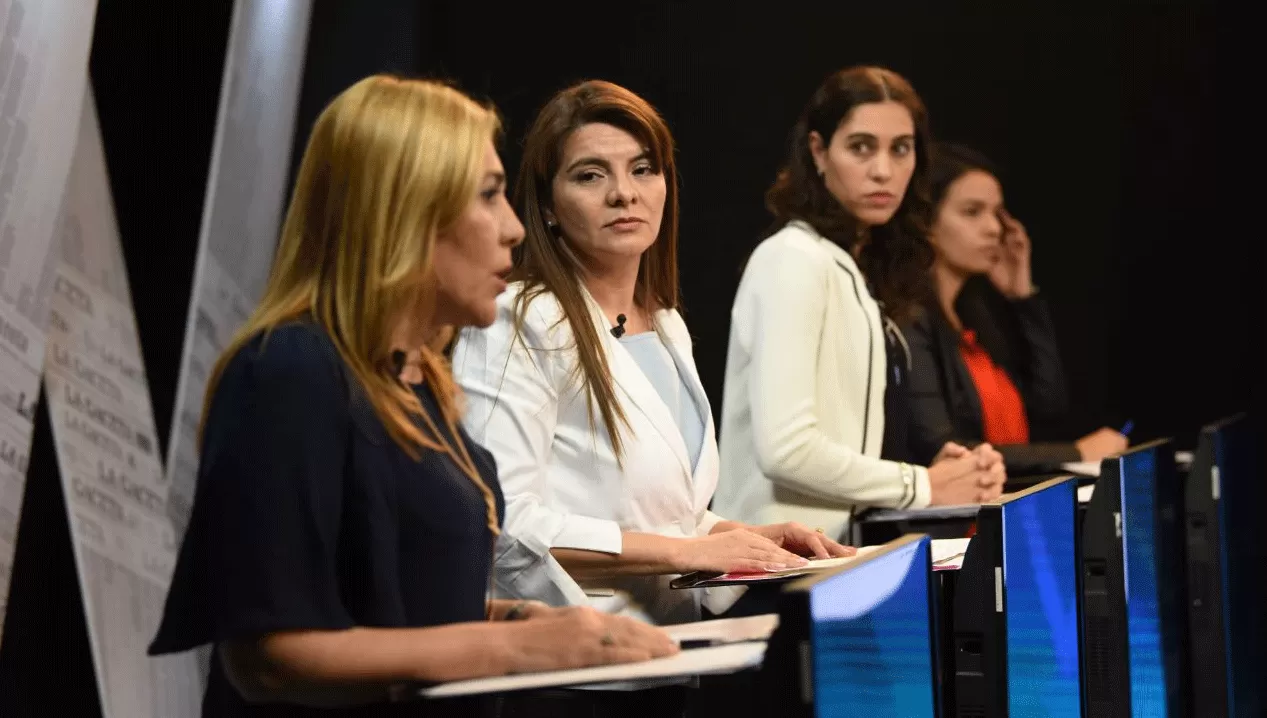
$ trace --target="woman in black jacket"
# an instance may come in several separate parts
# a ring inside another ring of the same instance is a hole
[[[932,293],[924,310],[904,329],[911,349],[910,408],[910,442],[914,461],[927,461],[949,440],[971,445],[986,440],[1003,454],[1011,475],[1055,470],[1062,462],[1097,461],[1127,448],[1127,437],[1109,428],[1100,429],[1072,443],[1036,443],[1029,440],[1031,422],[1062,418],[1068,407],[1063,371],[1047,305],[1032,282],[1029,239],[1023,226],[1004,209],[1001,185],[989,161],[972,150],[944,143],[935,150],[930,171],[930,193],[934,208],[927,237],[935,250]]]

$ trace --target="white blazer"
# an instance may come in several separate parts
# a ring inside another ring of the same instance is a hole
[[[760,244],[748,261],[734,302],[726,368],[721,431],[721,482],[713,508],[739,521],[758,524],[797,521],[841,538],[856,506],[921,507],[928,505],[930,493],[926,469],[878,459],[883,444],[886,373],[885,331],[879,308],[852,256],[804,222],[794,221]]]
[[[718,480],[718,455],[711,410],[696,371],[688,331],[676,310],[658,311],[653,320],[704,420],[703,445],[696,465],[690,466],[689,453],[672,413],[631,355],[613,335],[597,303],[586,293],[590,314],[615,383],[616,397],[630,424],[622,428],[623,471],[617,461],[601,414],[589,415],[587,394],[580,390],[578,359],[572,332],[555,297],[547,292],[530,302],[520,338],[514,337],[513,303],[523,286],[515,283],[498,298],[498,319],[488,329],[464,329],[454,350],[453,372],[467,399],[464,423],[470,435],[493,453],[506,502],[506,515],[494,570],[495,591],[500,596],[543,600],[553,605],[589,605],[664,625],[699,620],[699,592],[669,589],[669,576],[625,577],[581,586],[552,558],[551,548],[571,548],[616,554],[622,552],[622,530],[676,537],[705,536],[721,518],[707,510]],[[707,605],[722,611],[738,594],[733,591],[716,591]]]

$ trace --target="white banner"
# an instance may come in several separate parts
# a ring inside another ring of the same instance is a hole
[[[237,0],[231,26],[217,127],[168,452],[167,468],[171,489],[168,511],[178,535],[183,535],[194,493],[198,463],[197,432],[209,372],[225,346],[256,304],[267,280],[288,193],[286,188],[312,0]]]
[[[45,348],[45,334],[55,267],[55,253],[50,250],[75,143],[87,78],[87,63],[96,8],[96,0],[0,0],[0,628],[4,617]]]
[[[47,339],[45,385],[104,718],[177,718],[198,716],[201,699],[199,667],[192,653],[150,659],[145,653],[160,621],[179,543],[167,514],[167,481],[162,469],[151,404],[109,183],[95,105],[89,92],[84,104],[76,154],[67,183],[60,225],[60,261],[56,272]]]

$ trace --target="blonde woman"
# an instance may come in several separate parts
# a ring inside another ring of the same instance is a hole
[[[489,706],[395,702],[410,684],[652,658],[676,650],[661,631],[589,610],[555,610],[539,604],[487,600],[493,549],[504,507],[494,462],[460,427],[458,392],[436,348],[448,326],[488,325],[496,316],[495,303],[523,230],[504,196],[505,176],[493,143],[499,125],[495,112],[440,84],[375,76],[352,86],[322,112],[307,148],[267,289],[260,304],[216,365],[209,383],[203,421],[200,475],[192,514],[152,654],[181,651],[211,642],[216,647],[203,716],[308,716],[477,715]]]

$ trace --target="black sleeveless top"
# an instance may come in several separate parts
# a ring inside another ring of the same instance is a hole
[[[392,441],[322,328],[298,321],[275,329],[264,342],[257,336],[229,362],[218,385],[207,420],[191,520],[180,551],[160,628],[149,653],[179,652],[202,645],[298,629],[339,630],[354,627],[424,627],[484,619],[494,540],[481,492],[447,455],[428,450],[415,462]],[[212,663],[202,714],[206,718],[335,718],[482,714],[488,709],[485,701],[388,703],[354,709],[318,710],[292,705],[248,705],[228,682],[217,658]],[[486,484],[493,488],[500,522],[505,509],[492,456],[461,431],[456,439],[465,442]],[[444,431],[438,404],[429,388],[415,387],[423,407]]]

